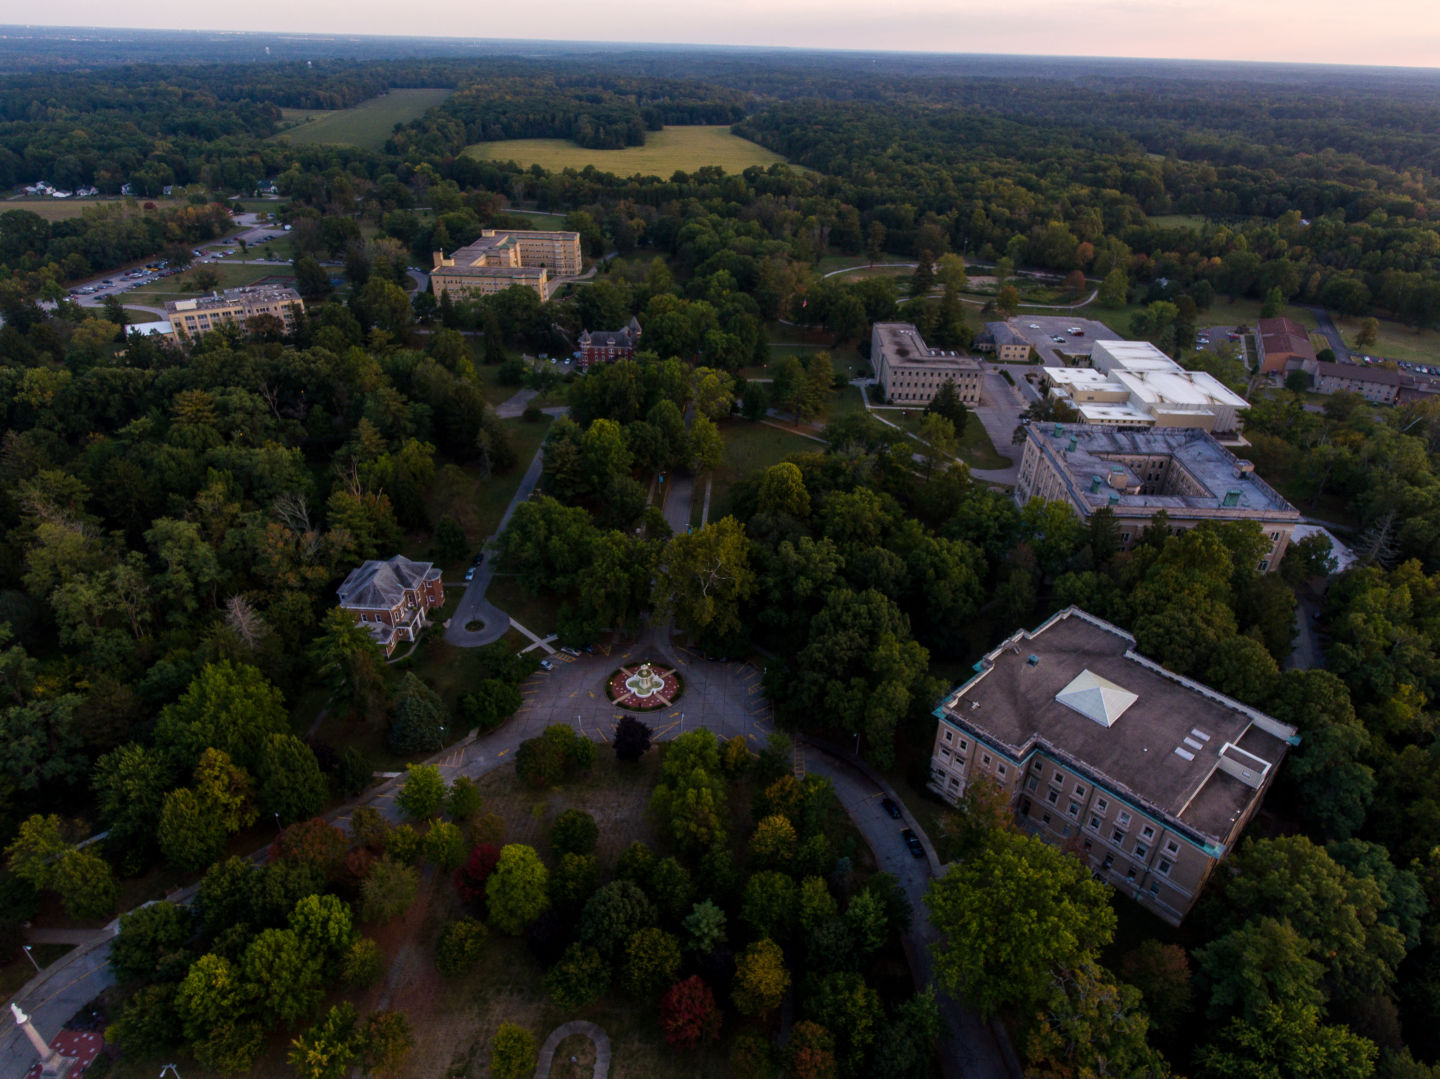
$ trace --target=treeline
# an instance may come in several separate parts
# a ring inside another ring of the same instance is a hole
[[[646,131],[656,131],[668,124],[729,124],[744,117],[748,97],[706,82],[612,77],[587,78],[579,74],[556,76],[531,70],[521,75],[504,75],[489,70],[485,78],[453,95],[435,115],[412,122],[392,139],[387,149],[398,154],[421,152],[435,157],[455,154],[471,143],[524,138],[562,138],[592,149],[617,149],[644,144]]]

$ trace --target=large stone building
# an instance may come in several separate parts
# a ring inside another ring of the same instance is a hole
[[[519,285],[534,289],[543,301],[548,299],[560,282],[555,279],[579,275],[582,263],[579,232],[564,232],[484,229],[478,240],[455,251],[447,258],[443,252],[435,252],[430,286],[437,299],[449,291],[458,299],[473,294],[486,295]]]
[[[348,574],[337,591],[340,607],[350,612],[389,656],[393,652],[398,641],[415,641],[428,622],[427,611],[443,606],[445,598],[441,570],[428,563],[419,562],[397,555],[385,561],[369,560]]]
[[[946,380],[952,381],[962,402],[969,407],[981,404],[982,369],[979,361],[959,352],[933,349],[926,345],[913,323],[875,323],[872,328],[871,361],[882,389],[884,399],[896,404],[927,406]]]
[[[994,351],[997,361],[1003,363],[1028,363],[1032,348],[1028,339],[1007,322],[988,322],[976,340],[976,348],[981,351]]]
[[[1082,423],[1118,427],[1184,427],[1210,431],[1218,436],[1238,435],[1242,424],[1241,414],[1250,403],[1204,371],[1187,371],[1147,341],[1095,341],[1092,346],[1089,368],[1049,367],[1043,368],[1050,395],[1073,407]]]
[[[1173,673],[1135,651],[1135,639],[1117,627],[1072,607],[1058,613],[1033,632],[1019,631],[976,664],[976,674],[949,695],[935,713],[938,723],[931,764],[931,788],[953,803],[981,776],[995,784],[1008,798],[1022,827],[1041,839],[1084,857],[1097,876],[1177,926],[1195,903],[1216,865],[1234,846],[1260,804],[1288,747],[1298,743],[1297,730],[1199,683]]]
[[[1205,522],[1248,520],[1259,522],[1270,544],[1257,568],[1263,572],[1277,568],[1301,514],[1255,473],[1250,462],[1238,459],[1206,432],[1192,429],[1125,430],[1079,424],[1029,424],[1014,495],[1021,507],[1032,498],[1065,502],[1086,522],[1099,509],[1108,508],[1113,515],[1120,548],[1129,549],[1155,515],[1163,509],[1175,534]]]
[[[228,290],[205,297],[166,302],[166,317],[177,341],[193,340],[224,325],[232,324],[249,331],[251,320],[263,316],[276,318],[286,334],[294,332],[297,317],[304,311],[303,300],[293,288],[270,285],[257,285]]]

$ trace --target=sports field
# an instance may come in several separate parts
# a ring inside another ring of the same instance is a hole
[[[563,139],[525,139],[478,143],[466,148],[466,153],[484,160],[512,160],[523,167],[537,165],[554,172],[568,168],[582,169],[589,165],[622,176],[640,174],[668,177],[678,170],[689,172],[707,165],[719,166],[727,172],[740,172],[753,165],[767,166],[786,159],[760,146],[732,134],[728,125],[667,127],[658,132],[648,132],[645,146],[616,150],[592,150]]]
[[[380,149],[393,130],[394,125],[416,119],[431,107],[441,104],[453,91],[446,89],[395,89],[348,109],[336,110],[281,110],[285,121],[300,121],[296,126],[286,128],[275,136],[297,144],[353,145],[368,149]]]

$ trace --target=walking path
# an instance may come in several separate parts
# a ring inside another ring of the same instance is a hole
[[[552,1031],[540,1048],[535,1075],[536,1079],[549,1079],[554,1053],[562,1041],[572,1035],[582,1035],[590,1039],[596,1047],[596,1058],[594,1068],[594,1079],[607,1079],[610,1070],[611,1048],[609,1037],[601,1027],[588,1021],[576,1020],[564,1024]]]

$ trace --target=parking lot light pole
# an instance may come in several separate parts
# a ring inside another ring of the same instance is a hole
[[[26,944],[21,947],[27,957],[31,961],[37,972],[41,972],[42,969],[34,957],[31,950],[31,945]]]

